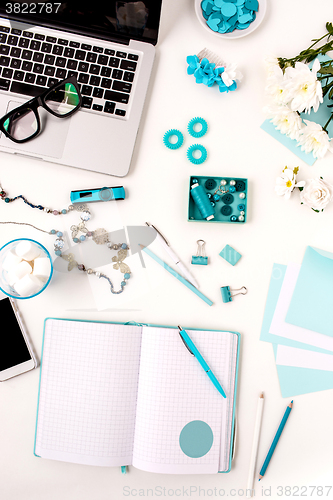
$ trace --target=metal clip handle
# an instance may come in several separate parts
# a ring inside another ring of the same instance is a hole
[[[229,291],[233,292],[237,292],[238,293],[234,293],[231,295],[232,297],[237,295],[240,294],[245,295],[248,291],[246,287],[244,286],[239,289],[231,290]],[[243,292],[240,290],[244,290]]]
[[[197,246],[198,244],[196,256],[200,256],[204,257],[206,256],[205,251],[205,241],[200,239],[201,240],[197,240]]]

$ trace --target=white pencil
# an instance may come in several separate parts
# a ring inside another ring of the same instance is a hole
[[[247,488],[246,492],[247,494],[247,498],[251,498],[253,493],[253,487],[255,471],[259,442],[262,417],[264,401],[264,395],[265,394],[261,393],[259,398],[256,417],[253,440],[249,470]]]

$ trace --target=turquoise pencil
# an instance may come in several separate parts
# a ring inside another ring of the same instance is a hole
[[[259,481],[261,480],[265,473],[269,463],[271,459],[275,449],[283,430],[292,409],[293,405],[293,401],[290,401],[292,402],[288,405],[280,424],[272,443],[265,460],[259,474]]]

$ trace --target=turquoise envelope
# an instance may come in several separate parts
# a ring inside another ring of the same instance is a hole
[[[285,321],[289,323],[333,337],[333,253],[308,246],[306,249],[299,275]]]

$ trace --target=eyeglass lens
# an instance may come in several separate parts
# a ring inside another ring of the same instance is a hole
[[[64,117],[80,106],[80,100],[78,92],[73,83],[64,83],[47,93],[44,99],[45,106],[51,110],[55,114],[61,117]],[[26,108],[20,111],[14,112],[6,119],[3,125],[8,134],[14,139],[20,141],[25,140],[33,136],[38,129],[38,123],[34,111],[28,108]]]
[[[7,118],[3,125],[8,134],[13,138],[17,140],[21,141],[30,137],[34,135],[38,128],[38,123],[34,112],[31,109],[27,108],[20,111],[15,112]]]
[[[55,89],[51,91],[46,95],[44,99],[45,105],[49,108],[56,114],[60,116],[64,116],[72,112],[75,108],[79,106],[80,101],[79,97],[78,92],[75,87],[72,83],[63,83]]]

